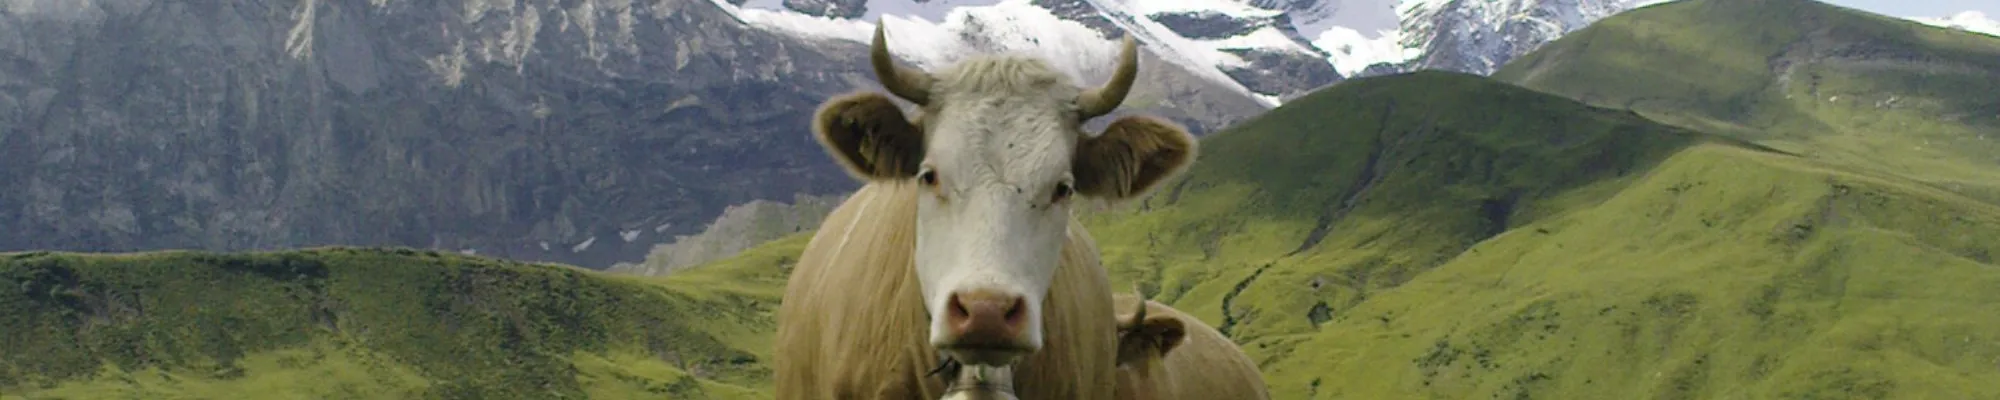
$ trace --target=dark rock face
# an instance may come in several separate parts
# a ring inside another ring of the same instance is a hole
[[[1267,28],[1273,28],[1299,46],[1296,51],[1236,48],[1222,50],[1242,58],[1251,64],[1245,68],[1222,68],[1222,72],[1253,92],[1285,98],[1296,97],[1345,79],[1325,59],[1328,55],[1315,47],[1294,28],[1290,13],[1279,13],[1269,17],[1236,16],[1213,11],[1159,13],[1145,16],[1184,37],[1199,40],[1216,40],[1242,36]],[[1287,4],[1271,4],[1267,1],[1253,5],[1266,8],[1310,7],[1315,3]]]
[[[1396,65],[1388,63],[1378,63],[1369,65],[1353,78],[1357,78],[1390,75],[1403,72],[1401,68]]]
[[[825,17],[846,18],[860,18],[867,12],[867,0],[785,0],[783,4],[786,8],[806,14]]]
[[[1107,37],[1121,37],[1125,32],[1111,20],[1107,18],[1096,7],[1084,0],[1033,0],[1031,4],[1049,10],[1053,14],[1066,20],[1077,22]]]
[[[177,2],[132,0],[59,5],[57,10],[3,14],[0,31],[20,34],[1,41],[0,108],[0,216],[11,228],[0,231],[0,249],[133,250],[166,248],[265,249],[323,244],[397,245],[476,250],[484,254],[601,266],[641,255],[658,237],[695,230],[726,206],[756,199],[846,191],[855,185],[820,154],[805,131],[807,117],[823,96],[848,90],[867,80],[860,44],[799,44],[795,40],[747,28],[706,2],[520,1],[511,8],[482,9],[479,2],[323,2],[313,1]],[[647,238],[627,244],[621,234]]]
[[[1293,52],[1280,52],[1251,49],[1229,49],[1225,51],[1243,58],[1250,63],[1250,68],[1225,70],[1224,72],[1250,89],[1260,93],[1294,96],[1306,94],[1316,89],[1339,82],[1343,79],[1332,65],[1313,55]]]
[[[173,248],[243,250],[328,245],[390,245],[474,251],[484,255],[601,267],[641,259],[651,246],[698,230],[727,206],[757,200],[843,193],[857,186],[809,139],[809,115],[826,97],[874,85],[862,43],[802,39],[750,28],[706,0],[339,1],[265,0],[218,2],[26,0],[0,7],[0,222],[0,250],[134,251]],[[1181,99],[1164,115],[1203,131],[1228,123],[1212,115],[1255,114],[1213,101]]]
[[[1271,26],[1270,19],[1254,19],[1234,16],[1212,11],[1182,12],[1153,14],[1149,17],[1177,33],[1191,39],[1225,39],[1251,33],[1259,29]]]
[[[1509,61],[1567,33],[1582,28],[1599,19],[1630,8],[1631,2],[1620,0],[1533,0],[1499,4],[1480,2],[1454,1],[1440,4],[1437,9],[1419,9],[1402,22],[1408,44],[1422,45],[1426,50],[1423,55],[1398,66],[1400,70],[1437,69],[1485,75],[1490,74]]]

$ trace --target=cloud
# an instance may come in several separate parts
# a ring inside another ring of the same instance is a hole
[[[1964,11],[1946,18],[1924,17],[1914,17],[1910,19],[1918,22],[1941,27],[1953,28],[2000,37],[2000,22],[1993,19],[1978,11]]]

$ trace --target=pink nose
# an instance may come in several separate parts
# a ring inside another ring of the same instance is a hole
[[[955,339],[950,347],[1008,351],[1025,350],[1027,346],[1022,339],[1025,322],[1026,303],[1023,297],[985,289],[976,289],[968,291],[954,292],[949,297],[945,323],[951,336]]]

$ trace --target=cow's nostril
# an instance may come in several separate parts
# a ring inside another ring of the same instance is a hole
[[[949,295],[948,300],[948,310],[950,319],[948,321],[962,320],[968,318],[969,312],[961,301],[959,296],[955,293]]]
[[[1005,320],[1010,324],[1019,324],[1024,315],[1026,308],[1024,299],[1017,296],[1005,313]]]

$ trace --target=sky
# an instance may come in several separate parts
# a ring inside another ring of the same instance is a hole
[[[1965,11],[1979,11],[1989,18],[2000,18],[2000,1],[1990,0],[1821,0],[1827,3],[1858,9],[1894,17],[1947,17]]]

